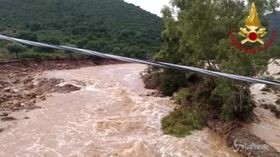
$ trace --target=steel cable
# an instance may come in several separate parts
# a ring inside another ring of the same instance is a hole
[[[215,71],[194,67],[169,63],[161,62],[150,61],[132,58],[120,56],[109,54],[102,53],[95,51],[78,48],[68,46],[64,46],[37,42],[21,39],[0,35],[0,39],[6,40],[23,44],[39,47],[56,49],[58,50],[71,51],[100,57],[110,59],[114,59],[126,62],[137,63],[145,64],[154,66],[162,68],[174,69],[179,70],[196,72],[216,77],[220,77],[232,79],[242,81],[253,83],[258,83],[270,85],[275,85],[280,86],[280,81],[273,80],[269,80],[256,78],[244,76],[233,74],[231,74]]]

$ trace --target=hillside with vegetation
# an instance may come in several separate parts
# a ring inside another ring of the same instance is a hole
[[[270,30],[274,30],[277,31],[278,35],[277,38],[278,36],[278,42],[280,38],[279,34],[280,36],[280,12],[278,11],[272,14],[267,15],[268,21],[269,19],[269,24]]]
[[[162,29],[163,22],[159,17],[143,10],[131,4],[126,3],[121,0],[75,0],[35,0],[0,0],[0,28],[1,34],[37,41],[41,41],[56,44],[72,45],[83,48],[104,52],[134,57],[147,58],[154,52],[158,51],[161,45],[161,41],[160,36]],[[43,50],[38,48],[28,49],[15,45],[1,42],[1,55],[4,56],[4,51],[18,52],[20,57],[30,57],[39,55],[45,57],[49,56],[53,57],[62,55],[45,49]]]

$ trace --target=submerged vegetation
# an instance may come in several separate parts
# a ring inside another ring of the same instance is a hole
[[[161,35],[164,41],[164,47],[153,57],[157,61],[161,61],[210,69],[211,70],[219,71],[253,77],[264,72],[268,63],[269,59],[279,57],[280,49],[280,45],[276,45],[265,52],[260,52],[254,55],[241,52],[237,49],[231,46],[230,41],[229,32],[236,32],[236,36],[241,26],[244,27],[244,20],[248,15],[249,8],[241,1],[230,0],[226,1],[194,0],[171,0],[172,8],[167,7],[162,10],[164,23],[164,30]],[[214,78],[207,76],[194,73],[175,72],[168,70],[162,70],[154,68],[150,68],[144,77],[144,81],[149,87],[158,89],[164,95],[173,96],[174,100],[178,105],[175,110],[162,120],[162,127],[165,133],[183,136],[190,133],[191,130],[201,128],[210,119],[218,119],[224,121],[231,121],[235,120],[242,121],[247,120],[251,118],[254,105],[250,92],[248,83],[241,82],[220,78]],[[272,11],[278,5],[276,1],[265,1],[257,0],[258,11],[260,16]],[[270,25],[264,17],[262,23]],[[173,13],[176,7],[177,17],[175,18]]]
[[[186,135],[192,134],[191,133],[191,131],[197,129],[201,129],[203,125],[202,124],[202,117],[200,112],[196,109],[192,108],[183,110],[180,108],[181,109],[176,109],[167,116],[162,119],[162,128],[164,133],[167,134],[175,135],[177,137],[183,137]]]
[[[47,42],[47,43],[69,45],[94,50],[102,52],[141,58],[146,58],[152,56],[152,54],[160,49],[161,44],[160,33],[162,30],[162,22],[161,18],[131,4],[126,3],[121,0],[58,0],[12,0],[0,0],[0,12],[1,16],[0,21],[0,33],[29,40]],[[19,48],[19,46],[9,44],[1,41],[1,48],[0,57],[9,56],[30,57],[68,57],[68,53],[63,53],[59,52],[60,56],[55,55],[53,50],[40,49],[36,48]],[[10,52],[15,53],[10,55]]]

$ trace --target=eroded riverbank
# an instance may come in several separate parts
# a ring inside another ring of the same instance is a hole
[[[48,79],[42,78],[34,80],[35,75],[40,75],[43,71],[50,70],[77,69],[82,67],[121,63],[117,61],[97,59],[93,60],[88,59],[86,60],[65,60],[43,61],[22,61],[4,62],[0,62],[0,119],[1,115],[5,117],[10,112],[26,109],[30,110],[39,107],[35,105],[35,103],[45,99],[46,94],[54,92],[69,92],[79,90],[81,83],[73,79],[70,84],[61,79],[52,78]]]

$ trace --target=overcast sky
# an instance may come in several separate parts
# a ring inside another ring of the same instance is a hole
[[[159,15],[157,16],[161,16],[161,9],[162,9],[164,5],[168,5],[169,1],[170,0],[123,0],[129,3],[133,3],[134,5],[139,6],[143,9],[144,9],[150,12]]]

